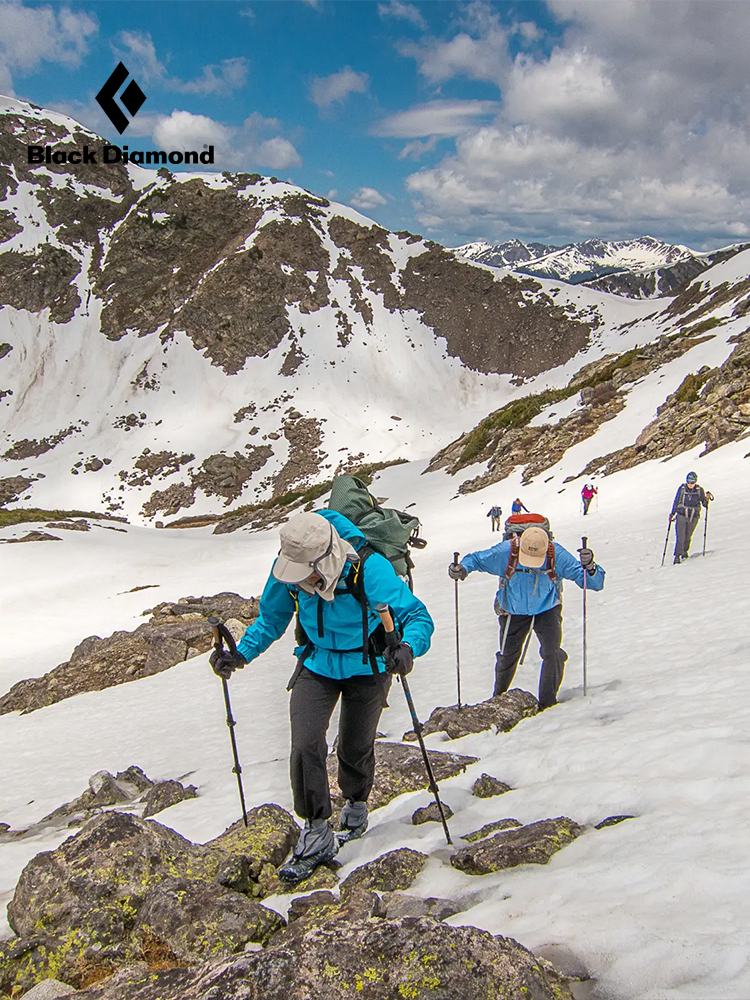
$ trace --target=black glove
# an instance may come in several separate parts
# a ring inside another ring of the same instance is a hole
[[[411,646],[405,642],[401,641],[385,648],[384,656],[387,673],[395,673],[403,676],[411,672],[414,658]]]
[[[209,657],[210,664],[215,674],[225,679],[229,679],[234,670],[244,668],[246,661],[238,652],[233,653],[224,649],[219,650],[214,650]]]
[[[586,547],[577,550],[579,554],[581,565],[589,574],[594,575],[596,572],[596,565],[594,561],[594,553],[590,548]]]
[[[714,495],[710,492],[707,491],[705,494],[706,500],[711,501],[715,500],[714,499]]]
[[[468,576],[468,572],[462,564],[458,563],[451,563],[448,568],[448,575],[453,580],[459,580],[463,581]]]

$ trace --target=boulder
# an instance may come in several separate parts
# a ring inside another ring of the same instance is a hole
[[[428,780],[420,748],[397,743],[375,741],[376,764],[375,779],[368,801],[371,810],[381,807],[399,795],[427,788]],[[448,752],[427,750],[428,756],[435,778],[439,782],[463,772],[469,765],[475,763],[478,758]],[[327,759],[328,775],[334,807],[334,819],[338,816],[345,802],[338,785],[338,758],[334,752]]]
[[[64,997],[76,992],[74,988],[55,979],[46,979],[33,988],[23,996],[23,1000],[57,1000],[57,998]]]
[[[474,783],[472,787],[472,795],[479,798],[488,798],[503,794],[512,790],[510,786],[496,778],[484,773]]]
[[[212,961],[200,967],[131,976],[127,983],[109,981],[80,993],[80,1000],[283,1000],[351,1000],[352,996],[366,1000],[428,999],[475,1000],[480,997],[528,997],[537,1000],[573,1000],[566,978],[515,941],[471,927],[454,927],[429,917],[392,920],[361,920],[313,928],[288,947],[273,947],[229,961]]]
[[[437,803],[434,801],[427,806],[418,808],[412,815],[412,825],[420,825],[429,822],[442,822],[442,818]],[[446,820],[451,818],[454,814],[449,805],[441,800],[444,815]]]
[[[264,804],[247,811],[247,827],[241,819],[231,825],[218,837],[206,843],[204,847],[221,850],[233,858],[243,858],[247,861],[249,878],[257,882],[265,866],[276,868],[284,861],[296,843],[299,836],[300,830],[293,816],[277,804]]]
[[[460,850],[451,856],[450,862],[453,867],[471,875],[481,875],[525,864],[546,864],[551,856],[583,833],[584,828],[566,817],[558,817],[499,832],[490,837],[479,840],[475,845]]]
[[[391,892],[410,888],[426,864],[429,856],[409,848],[400,848],[389,852],[363,865],[351,872],[341,884],[342,897],[351,892],[364,889],[382,892]]]
[[[162,811],[181,801],[197,797],[197,788],[192,785],[185,787],[178,780],[171,779],[154,784],[144,796],[145,806],[142,815],[144,819]]]
[[[445,732],[450,739],[456,739],[469,734],[486,731],[494,728],[498,731],[508,732],[523,719],[538,714],[538,701],[531,693],[518,689],[514,689],[474,705],[465,705],[459,710],[457,706],[437,707],[423,726],[422,732],[424,736],[437,732]],[[412,732],[407,732],[403,738],[411,742],[416,741],[416,735]]]
[[[24,868],[8,910],[9,923],[19,938],[0,944],[0,991],[15,983],[27,988],[53,974],[78,987],[105,977],[124,965],[143,960],[163,967],[194,963],[209,957],[228,956],[253,941],[265,942],[285,921],[253,900],[221,885],[217,877],[231,856],[221,849],[193,844],[172,830],[152,820],[145,822],[125,812],[107,811],[89,821],[81,831],[52,852],[40,853]]]
[[[519,828],[523,825],[517,820],[512,818],[506,818],[490,822],[484,825],[479,829],[462,836],[461,839],[472,843],[476,841],[481,840],[496,832],[515,828]]]
[[[398,892],[385,894],[382,898],[386,908],[386,920],[399,919],[405,917],[417,917],[428,916],[441,921],[460,912],[461,908],[454,901],[433,897],[420,897]]]

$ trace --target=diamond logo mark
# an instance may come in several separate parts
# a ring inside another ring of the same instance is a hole
[[[115,100],[115,96],[128,77],[130,73],[121,61],[117,66],[96,96],[96,100],[118,132],[122,134],[131,122]],[[135,81],[131,80],[120,97],[121,102],[132,117],[136,115],[145,101],[146,96]]]

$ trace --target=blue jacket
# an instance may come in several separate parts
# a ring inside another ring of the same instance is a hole
[[[525,615],[536,615],[548,610],[561,603],[562,582],[559,591],[544,569],[529,569],[519,565],[506,586],[502,586],[511,550],[511,541],[503,541],[489,549],[464,556],[460,563],[470,572],[481,571],[498,576],[500,585],[496,598],[499,606],[510,614]],[[555,570],[558,578],[572,580],[582,587],[584,571],[580,561],[555,541]],[[599,591],[604,587],[605,571],[598,565],[595,574],[589,574],[586,584],[588,589]]]
[[[348,572],[348,564],[337,586],[333,602],[327,602],[292,585],[279,582],[270,574],[261,597],[259,617],[249,626],[238,645],[238,650],[248,663],[253,660],[284,634],[295,612],[298,600],[300,621],[313,645],[303,664],[313,672],[334,679],[373,674],[370,662],[362,663],[362,605],[346,588],[344,580]],[[416,658],[429,650],[434,624],[425,606],[396,574],[390,562],[378,553],[371,553],[364,565],[364,588],[368,606],[368,635],[380,624],[380,618],[373,609],[375,605],[389,605],[404,640],[410,644]],[[335,511],[321,510],[316,512],[330,521],[342,537],[358,550],[365,544],[366,538],[351,521]],[[318,635],[319,604],[322,608],[323,636]],[[383,657],[377,657],[378,669],[384,670]],[[295,648],[295,656],[301,656],[305,646]]]

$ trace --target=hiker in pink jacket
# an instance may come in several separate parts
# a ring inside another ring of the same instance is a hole
[[[598,489],[592,485],[587,483],[583,488],[581,492],[583,507],[583,513],[585,516],[588,512],[589,507],[595,495],[598,494]]]

